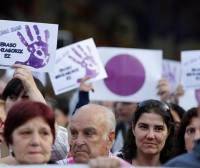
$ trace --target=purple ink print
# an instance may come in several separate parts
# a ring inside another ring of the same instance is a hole
[[[114,57],[110,60],[108,62],[105,67],[108,77],[104,81],[109,90],[114,93],[121,96],[128,96],[133,94],[140,90],[143,85],[145,81],[145,70],[143,66],[139,60],[134,57],[130,55],[125,54],[121,54]]]
[[[169,62],[163,62],[163,71],[162,76],[170,81],[171,84],[174,85],[176,81],[175,75],[177,70],[175,66],[173,67],[171,67]]]
[[[195,97],[197,101],[199,107],[200,105],[200,87],[199,89],[195,89]]]
[[[85,69],[85,75],[82,77],[89,76],[92,78],[96,77],[99,73],[99,67],[97,63],[95,62],[94,57],[93,57],[89,46],[86,46],[86,50],[87,48],[88,53],[79,45],[77,46],[78,50],[74,48],[72,48],[73,53],[74,53],[72,57],[72,55],[68,55],[70,56],[68,57],[76,63],[80,65],[81,65],[81,67]],[[82,78],[81,78],[77,80],[78,84],[80,82]]]
[[[37,36],[37,40],[34,41],[34,38],[28,25],[25,26],[26,32],[28,37],[31,42],[29,45],[28,43],[22,34],[18,30],[17,34],[21,41],[27,48],[27,49],[30,53],[29,59],[24,62],[16,61],[15,64],[21,64],[29,66],[36,68],[36,69],[41,68],[47,65],[49,61],[50,57],[50,55],[48,52],[48,41],[50,34],[48,30],[46,30],[44,31],[45,37],[45,41],[42,41],[42,39],[40,35],[39,29],[38,29],[37,25],[34,25],[33,28]]]

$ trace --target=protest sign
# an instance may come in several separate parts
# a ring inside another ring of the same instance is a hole
[[[93,82],[104,78],[108,76],[107,75],[103,65],[100,59],[94,42],[92,38],[86,40],[84,40],[65,47],[58,49],[56,53],[56,62],[55,69],[54,73],[49,73],[51,82],[53,86],[54,91],[56,95],[63,93],[76,88],[80,86],[80,82],[82,78],[86,76],[90,76],[92,78],[87,82]]]
[[[197,100],[195,96],[195,89],[187,89],[183,92],[185,93],[181,96],[180,95],[179,101],[179,105],[186,110],[187,110],[193,107],[197,107],[198,103],[197,104]]]
[[[162,70],[162,77],[167,78],[170,83],[172,88],[171,91],[174,92],[180,83],[181,71],[181,62],[179,61],[170,60],[166,59],[163,59]]]
[[[162,51],[160,50],[131,49],[125,48],[100,47],[98,49],[100,57],[102,60],[106,70],[108,77],[104,80],[93,83],[95,93],[90,93],[90,99],[98,101],[125,101],[129,102],[136,101],[142,101],[146,99],[159,99],[157,95],[157,91],[156,87],[160,78],[161,80],[162,68]]]
[[[29,66],[32,71],[49,72],[53,72],[54,70],[55,59],[57,40],[58,29],[58,25],[54,24],[28,22],[12,21],[4,20],[0,20],[0,26],[1,24],[0,33],[0,69],[6,69],[10,68],[10,65],[15,64],[20,64],[24,65]]]
[[[200,55],[200,50],[192,50],[190,51],[182,51],[181,54],[181,58],[182,76],[182,83],[184,87],[189,88],[194,88],[192,89],[200,88]]]

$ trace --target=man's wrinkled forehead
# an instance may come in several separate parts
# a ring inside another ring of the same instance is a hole
[[[97,128],[102,126],[102,128],[104,124],[105,126],[105,121],[104,114],[102,113],[98,113],[86,111],[78,111],[78,113],[76,113],[73,115],[69,124],[69,126],[83,127],[87,128],[85,127],[90,127]]]

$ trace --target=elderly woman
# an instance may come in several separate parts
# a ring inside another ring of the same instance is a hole
[[[160,101],[154,100],[147,100],[140,103],[139,104],[136,110],[132,120],[132,126],[128,134],[127,139],[125,143],[122,151],[123,155],[123,159],[127,160],[129,162],[133,165],[138,166],[160,166],[173,156],[173,148],[174,126],[174,121],[172,116],[168,105]]]
[[[20,102],[13,105],[9,111],[5,122],[4,133],[4,137],[7,144],[12,151],[13,156],[16,158],[17,164],[41,164],[50,163],[51,150],[55,137],[55,118],[53,113],[51,109],[46,105],[40,102],[35,102],[26,100]]]
[[[15,64],[11,67],[15,69],[13,76],[13,77],[8,83],[4,89],[2,94],[2,98],[5,102],[5,107],[6,115],[9,111],[9,110],[14,104],[23,100],[28,100],[41,102],[45,104],[46,104],[45,97],[45,89],[40,80],[34,78],[29,68],[23,65]],[[51,160],[56,161],[63,159],[67,156],[69,149],[69,145],[67,140],[66,142],[66,137],[68,137],[68,134],[67,129],[64,128],[56,125],[56,139],[53,146],[51,151],[52,155],[51,156]],[[0,158],[0,162],[2,163],[9,164],[15,164],[15,160],[12,156],[8,156],[6,157]],[[2,155],[5,156],[7,155]]]

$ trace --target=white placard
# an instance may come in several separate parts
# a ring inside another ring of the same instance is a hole
[[[186,89],[183,96],[180,96],[179,101],[179,105],[186,110],[187,110],[193,107],[197,107],[198,103],[195,96],[195,90],[193,89]]]
[[[10,65],[15,64],[22,64],[30,67],[31,71],[49,72],[53,72],[54,70],[56,49],[57,43],[58,25],[54,24],[27,22],[14,21],[0,20],[0,26],[1,24],[0,33],[0,69],[6,69],[10,68]]]
[[[94,42],[92,38],[88,39],[80,42],[58,49],[56,53],[56,61],[55,72],[49,74],[54,91],[56,95],[72,90],[80,86],[80,82],[82,78],[86,76],[90,76],[92,78],[87,82],[93,82],[104,78],[108,76],[107,75],[103,65],[100,59]]]
[[[136,102],[145,100],[146,99],[160,99],[157,95],[157,91],[156,87],[160,78],[161,80],[162,68],[162,51],[160,50],[131,49],[125,48],[98,47],[99,54],[102,60],[108,75],[106,79],[93,83],[94,88],[95,92],[90,94],[90,99],[100,101],[124,101],[131,102],[136,101]]]
[[[187,88],[194,88],[192,89],[200,88],[200,50],[192,50],[190,51],[182,51],[181,54],[181,60],[182,72],[183,86]]]
[[[170,60],[166,59],[163,59],[163,62],[162,67],[163,65],[162,77],[163,77],[169,80],[170,83],[172,87],[172,90],[170,91],[174,92],[180,83],[181,71],[181,62],[179,61]]]

